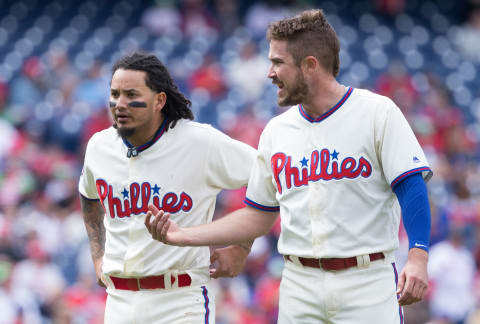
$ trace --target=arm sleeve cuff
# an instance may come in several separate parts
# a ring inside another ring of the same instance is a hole
[[[431,223],[430,214],[430,209],[426,185],[420,173],[416,173],[406,177],[397,183],[393,189],[399,201],[401,207],[403,223],[409,239],[409,249],[414,248],[419,248],[428,251],[429,246],[430,230]]]
[[[270,207],[272,206],[266,206],[259,204],[252,200],[246,197],[244,200],[244,203],[251,207],[264,211],[271,212],[278,212],[280,208],[278,207],[280,206],[276,206]]]

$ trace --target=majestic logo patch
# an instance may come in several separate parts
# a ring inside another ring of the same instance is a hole
[[[413,162],[416,163],[422,162],[419,160],[421,159],[418,159],[415,155],[413,158]]]
[[[353,179],[361,176],[365,178],[369,177],[372,171],[372,167],[369,161],[362,156],[357,160],[352,157],[346,157],[340,162],[338,158],[339,153],[335,149],[332,153],[327,149],[323,149],[319,152],[316,150],[311,153],[310,159],[304,157],[300,162],[302,167],[301,171],[296,167],[292,166],[292,157],[280,152],[274,154],[271,159],[273,175],[277,185],[277,189],[280,194],[283,190],[281,180],[282,171],[285,178],[285,185],[289,190],[292,186],[292,182],[295,187],[306,186],[310,181],[327,180],[339,180],[344,178]],[[310,160],[310,167],[308,169],[308,161]],[[332,156],[332,162],[330,159]]]
[[[160,197],[160,188],[156,183],[153,188],[149,182],[137,183],[130,184],[129,188],[123,188],[122,195],[123,200],[113,195],[115,191],[112,186],[102,179],[96,179],[96,186],[100,201],[105,211],[108,211],[111,218],[120,217],[118,218],[129,217],[133,214],[135,215],[147,213],[152,194],[153,193],[152,203],[159,209],[172,214],[182,211],[186,212],[190,211],[193,205],[193,200],[187,193],[183,192],[178,195],[176,193],[170,192]],[[108,204],[108,206],[105,205],[105,200]]]

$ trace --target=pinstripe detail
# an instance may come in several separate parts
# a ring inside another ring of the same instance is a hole
[[[205,319],[204,323],[207,324],[209,324],[209,314],[210,316],[209,303],[208,291],[207,288],[205,286],[201,286],[202,290],[202,294],[204,298],[205,302],[204,301],[205,313]]]
[[[392,263],[392,266],[394,271],[395,277],[395,282],[397,288],[398,282],[398,273],[395,264],[396,263]],[[404,321],[403,310],[401,306],[399,306],[399,312],[400,320],[400,324],[404,324]],[[397,293],[397,298],[398,300],[399,296]]]

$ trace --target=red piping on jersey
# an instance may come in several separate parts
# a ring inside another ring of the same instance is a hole
[[[272,206],[274,207],[269,206],[265,206],[257,203],[253,201],[246,197],[244,200],[244,203],[254,208],[264,211],[272,212],[276,212],[279,211],[280,207],[278,206]]]
[[[141,151],[145,150],[151,146],[157,141],[158,141],[165,131],[166,127],[166,123],[167,119],[165,117],[164,120],[159,128],[156,132],[153,139],[142,145],[138,147],[137,148],[137,152],[141,152]],[[122,139],[125,144],[128,148],[130,148],[135,147],[128,140],[122,137]]]
[[[430,168],[425,166],[423,167],[421,167],[410,170],[405,172],[398,176],[392,181],[391,186],[392,190],[394,188],[396,184],[406,177],[413,174],[426,171],[431,172],[432,172]],[[427,181],[429,178],[430,177],[427,177]]]
[[[302,116],[303,117],[308,121],[314,123],[320,122],[328,117],[340,108],[345,102],[349,97],[353,91],[353,87],[349,87],[347,91],[337,104],[336,104],[326,112],[317,118],[316,119],[312,117],[306,112],[301,104],[299,104],[299,111]]]

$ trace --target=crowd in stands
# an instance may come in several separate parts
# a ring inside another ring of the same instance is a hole
[[[164,61],[181,89],[192,101],[196,121],[208,123],[255,147],[266,121],[283,110],[277,107],[275,90],[266,76],[270,64],[267,58],[268,48],[264,35],[269,22],[310,7],[324,8],[342,43],[340,81],[349,86],[369,89],[393,99],[404,113],[423,147],[434,173],[428,185],[432,215],[429,273],[430,286],[426,300],[405,308],[406,323],[467,324],[480,323],[480,84],[480,11],[478,1],[362,0],[308,1],[160,0],[145,4],[140,1],[47,1],[25,0],[0,2],[0,40],[0,218],[0,324],[73,323],[102,323],[106,295],[104,289],[96,285],[89,247],[78,200],[77,182],[82,167],[85,145],[92,134],[112,125],[107,106],[111,63],[123,54],[142,49],[156,54]],[[276,324],[279,284],[284,259],[275,250],[280,229],[278,222],[269,234],[255,241],[245,269],[238,277],[214,280],[217,324]],[[244,190],[221,193],[218,199],[216,217],[243,206]],[[399,265],[405,262],[408,244],[403,227],[400,231]]]

